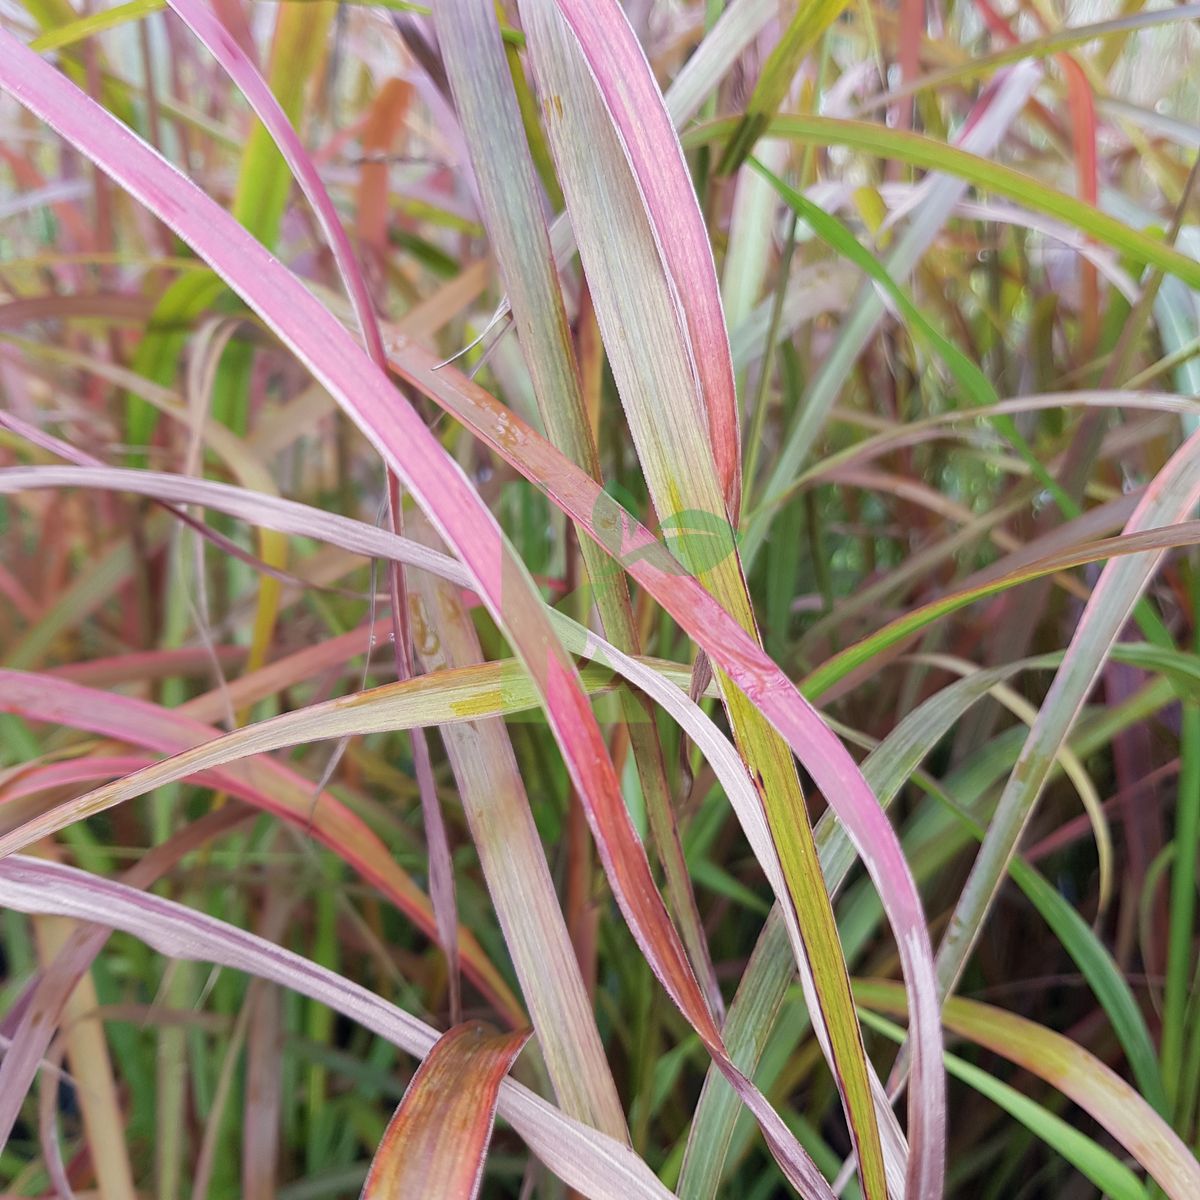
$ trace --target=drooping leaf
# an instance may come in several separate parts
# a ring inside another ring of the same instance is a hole
[[[266,979],[325,1004],[409,1053],[424,1058],[439,1038],[437,1031],[365,988],[290,951],[185,906],[75,869],[12,855],[0,863],[0,904],[17,911],[55,914],[103,924],[130,933],[162,953],[182,959],[214,962]],[[499,1087],[498,1111],[551,1170],[571,1187],[595,1200],[670,1200],[671,1194],[626,1146],[570,1118],[520,1084],[505,1078]]]
[[[1145,1200],[1147,1193],[1143,1184],[1127,1166],[1093,1140],[1023,1093],[976,1066],[948,1052],[945,1057],[948,1072],[991,1099],[1074,1165],[1112,1200]],[[872,1013],[865,1013],[863,1022],[895,1041],[903,1041],[905,1030]]]
[[[815,145],[842,145],[868,153],[957,176],[982,190],[1010,198],[1023,206],[1061,218],[1070,225],[1121,251],[1133,260],[1176,276],[1193,287],[1200,287],[1200,263],[1149,234],[1137,230],[1102,211],[1046,185],[1028,174],[948,145],[927,136],[864,122],[822,117],[789,115],[776,117],[768,127],[769,134]],[[731,119],[702,124],[682,137],[685,148],[727,138],[735,126]]]
[[[721,468],[719,431],[710,405],[723,394],[702,364],[728,363],[720,349],[727,347],[712,261],[691,182],[649,67],[619,6],[526,0],[521,7],[541,88],[548,132],[612,370],[659,520],[666,529],[679,530],[679,556],[753,637],[756,633],[753,611],[733,541],[729,515],[736,512],[738,492]],[[870,1197],[886,1193],[884,1161],[861,1033],[846,998],[848,983],[829,900],[822,890],[799,782],[786,745],[738,690],[729,687],[725,699],[735,737],[760,788],[788,890],[787,914],[801,973],[820,1018],[816,1025],[837,1079]],[[916,1090],[911,1132],[919,1145],[911,1169],[932,1195],[940,1190],[940,1117],[936,1082]],[[634,327],[645,334],[636,346],[626,335]],[[720,377],[732,398],[731,368]],[[915,988],[920,958],[909,964]],[[712,304],[703,309],[698,300],[711,294]],[[921,1140],[927,1119],[932,1141]]]
[[[600,460],[587,413],[564,303],[516,97],[494,10],[489,0],[452,0],[438,8],[438,24],[444,61],[480,189],[485,221],[506,287],[523,356],[529,369],[537,403],[550,440],[594,479],[601,480]],[[629,714],[627,725],[654,841],[664,868],[666,893],[698,977],[713,1010],[720,1015],[723,1004],[680,846],[661,747],[652,718],[634,696],[622,700]],[[604,634],[625,653],[637,654],[640,642],[624,575],[609,562],[602,548],[584,536],[579,547]],[[498,144],[509,148],[502,158],[493,152]],[[606,1129],[613,1134],[624,1122]]]
[[[428,935],[436,937],[436,925],[429,900],[365,823],[334,798],[323,794],[314,797],[314,785],[286,767],[267,759],[219,774],[220,787],[254,805],[291,822],[324,842],[385,894]],[[0,671],[0,711],[19,713],[25,718],[67,725],[168,754],[211,740],[215,731],[201,723],[145,701],[88,688],[60,679],[14,671]],[[524,1013],[496,968],[487,960],[473,935],[465,928],[459,933],[469,974],[513,1023],[523,1022]],[[22,822],[16,830],[6,826],[0,845],[14,840],[29,845],[28,822]],[[79,810],[73,820],[88,814]]]
[[[1187,1200],[1200,1189],[1200,1165],[1181,1140],[1133,1088],[1077,1043],[1027,1019],[986,1004],[954,997],[946,1001],[942,1015],[946,1028],[1015,1063],[1051,1084],[1092,1116],[1133,1155],[1172,1200]],[[879,1012],[903,1015],[905,1010],[899,989],[887,981],[861,981],[854,986],[859,1002]]]

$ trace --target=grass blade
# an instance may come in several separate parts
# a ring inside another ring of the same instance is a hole
[[[744,114],[730,138],[719,168],[720,173],[730,173],[740,167],[783,102],[804,60],[828,29],[840,16],[847,6],[847,0],[811,0],[800,5],[763,66]]]
[[[1146,1200],[1147,1190],[1134,1173],[1118,1159],[1058,1116],[984,1070],[948,1052],[945,1057],[948,1073],[968,1084],[989,1098],[1023,1124],[1077,1168],[1101,1190],[1102,1194],[1115,1200]],[[906,1033],[903,1029],[875,1014],[863,1012],[864,1023],[896,1042],[902,1042]]]
[[[1068,735],[1114,641],[1161,560],[1162,551],[1146,556],[1123,557],[1107,564],[1079,622],[1069,648],[1002,795],[938,954],[939,983],[945,994],[952,990],[980,933],[982,924],[1048,777],[1050,762]],[[1183,445],[1150,485],[1126,527],[1129,534],[1184,519],[1200,501],[1200,433]]]
[[[219,776],[222,789],[292,823],[325,843],[389,898],[430,937],[436,938],[436,922],[428,898],[419,890],[368,826],[332,796],[315,796],[312,783],[277,763],[266,760],[247,770],[236,768]],[[0,674],[0,710],[19,713],[29,719],[65,724],[168,754],[211,740],[215,730],[148,702],[99,691],[47,676],[4,670]],[[487,959],[471,933],[464,929],[460,933],[463,956],[472,979],[513,1023],[523,1022],[523,1011],[503,979]],[[30,823],[25,823],[16,830],[6,829],[0,840],[0,854],[12,851],[12,843],[28,844]],[[50,814],[38,818],[55,826]]]
[[[470,571],[491,614],[506,633],[534,679],[573,782],[584,801],[604,867],[633,934],[663,984],[756,1115],[771,1145],[797,1184],[828,1198],[828,1186],[777,1114],[727,1058],[716,1025],[660,897],[621,796],[613,764],[569,658],[553,634],[529,575],[466,477],[382,373],[354,343],[327,310],[234,221],[184,177],[8,33],[0,29],[0,84],[94,161],[191,244],[270,325],[313,375],[335,396],[424,509]],[[907,876],[901,856],[889,862],[885,883]],[[928,1049],[928,1015],[921,1020],[923,1055]],[[910,902],[903,916],[924,928]]]
[[[474,1200],[479,1191],[500,1085],[530,1035],[527,1031],[495,1035],[479,1022],[469,1022],[451,1028],[435,1043],[411,1081],[377,1151],[362,1192],[362,1200],[420,1200],[433,1194],[451,1200]]]
[[[488,702],[512,700],[519,684],[506,680],[497,687],[494,681],[479,693],[477,719],[442,726],[443,738],[484,873],[556,1095],[565,1112],[624,1142],[628,1137],[624,1115],[572,946],[511,744],[502,721],[483,719]],[[480,644],[457,587],[423,572],[413,598],[422,612],[420,627],[439,630],[438,639],[420,639],[419,650],[427,674],[408,687],[429,698],[429,689],[454,671],[481,662]],[[537,704],[535,689],[514,663],[532,709]],[[472,706],[464,699],[450,704],[451,711],[468,712]],[[393,710],[390,725],[403,727]],[[482,668],[494,676],[494,663]]]
[[[266,979],[324,1004],[413,1055],[424,1058],[439,1038],[437,1031],[364,988],[279,946],[181,905],[74,869],[16,855],[0,861],[0,903],[17,911],[56,914],[94,923],[101,914],[107,927],[126,931],[163,953],[176,958],[214,962]],[[671,1194],[644,1164],[622,1144],[571,1119],[521,1085],[506,1079],[500,1086],[498,1110],[542,1160],[571,1187],[597,1200],[670,1200]]]
[[[670,252],[661,233],[667,222],[700,214],[668,120],[649,125],[656,141],[641,129],[649,111],[662,109],[656,86],[624,16],[614,6],[591,10],[587,20],[569,4],[559,4],[565,23],[548,0],[522,6],[543,97],[550,139],[613,372],[658,516],[666,529],[682,531],[678,543],[684,561],[749,632],[755,629],[753,613],[732,541],[728,484],[714,459],[716,429],[702,421],[707,383],[697,369],[712,347],[696,338],[681,297],[716,290],[715,273]],[[789,922],[801,971],[812,980],[809,991],[862,1162],[868,1196],[883,1196],[886,1189],[883,1157],[861,1036],[847,996],[848,984],[829,901],[822,891],[798,779],[786,745],[736,689],[730,688],[725,699],[739,745],[757,779],[789,889]],[[913,1168],[935,1193],[942,1149],[936,1131],[928,1148],[922,1141],[923,1117],[912,1122],[919,1149]],[[640,326],[647,336],[635,347],[623,332]],[[932,1129],[941,1127],[935,1100],[929,1108]],[[688,534],[703,529],[703,546]],[[624,231],[619,244],[610,235],[614,228]],[[927,1098],[919,1088],[917,1111]],[[673,175],[671,188],[657,181]]]
[[[1156,268],[1200,289],[1200,263],[1154,237],[1134,228],[1098,209],[1046,185],[1027,174],[925,136],[870,123],[830,118],[786,115],[774,118],[767,129],[770,135],[819,146],[843,145],[867,153],[955,176],[987,192],[1006,197],[1028,208],[1059,218],[1071,226],[1120,251],[1141,265]],[[734,128],[734,120],[723,120],[703,124],[683,136],[685,149],[728,138]]]
[[[954,997],[946,1001],[943,1018],[947,1029],[1015,1063],[1051,1084],[1090,1114],[1135,1157],[1172,1200],[1186,1200],[1200,1190],[1200,1165],[1173,1131],[1133,1089],[1078,1044],[1027,1019],[989,1005]],[[854,991],[863,1005],[878,1011],[901,1015],[905,1012],[899,989],[887,982],[857,981]]]
[[[704,222],[671,119],[644,54],[616,0],[557,0],[558,8],[577,40],[620,138],[665,268],[676,289],[676,299],[690,340],[700,396],[719,487],[729,513],[736,514],[740,504],[740,426],[731,357],[712,252]]]
[[[540,413],[551,441],[594,479],[601,480],[600,460],[585,406],[565,308],[523,126],[493,6],[488,0],[453,0],[438,7],[439,39],[484,207],[484,217],[507,291],[523,355],[529,368]],[[628,727],[652,832],[664,867],[667,895],[695,969],[712,1009],[719,1014],[723,1005],[679,844],[661,747],[649,712],[630,696]],[[639,640],[624,575],[612,567],[602,549],[585,536],[580,539],[581,554],[602,626],[609,639],[626,653],[638,654]],[[496,144],[511,148],[503,160],[493,152]],[[605,1130],[616,1137],[624,1119]]]

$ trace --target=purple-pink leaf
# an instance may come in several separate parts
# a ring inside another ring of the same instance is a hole
[[[329,242],[352,303],[371,360],[382,369],[386,362],[380,332],[367,286],[345,230],[315,166],[293,126],[254,63],[202,0],[168,0],[171,6],[214,55],[243,92],[294,173],[310,203]],[[422,804],[430,868],[430,890],[438,925],[438,939],[448,959],[451,1009],[456,1017],[460,1015],[461,1001],[456,943],[457,909],[448,840],[434,782],[430,753],[423,728],[411,733],[415,772]],[[399,678],[408,678],[412,672],[407,593],[402,568],[393,563],[388,575],[392,593],[393,647]],[[389,507],[393,532],[401,529],[401,497],[396,479],[389,474]]]
[[[690,340],[702,401],[699,418],[707,423],[717,477],[731,520],[736,522],[740,503],[741,479],[740,428],[732,361],[714,261],[705,223],[675,129],[646,57],[618,0],[554,0],[579,43],[626,152],[636,182],[643,195],[647,215]]]
[[[350,241],[312,159],[251,57],[203,0],[167,0],[170,6],[209,50],[237,85],[280,149],[313,207],[315,214],[328,241],[349,296],[369,354],[378,364],[384,361],[379,326],[366,282]]]
[[[429,901],[368,826],[339,800],[315,790],[313,783],[271,759],[264,757],[211,772],[210,776],[224,791],[294,824],[326,844],[397,905],[428,936],[436,939],[439,930]],[[218,736],[209,726],[149,702],[89,688],[56,677],[0,669],[0,711],[17,713],[28,719],[66,725],[170,755]],[[513,1025],[525,1023],[521,1006],[469,931],[461,928],[459,935],[464,962],[471,978]],[[12,811],[0,804],[0,856],[25,846],[41,834],[60,825],[55,806],[30,813]],[[75,813],[77,820],[87,815],[86,810]]]
[[[389,338],[390,364],[406,379],[458,419],[537,486],[563,511],[603,544],[757,706],[797,754],[843,824],[880,894],[896,937],[913,1018],[913,1084],[910,1090],[909,1139],[923,1147],[924,1195],[935,1193],[941,1172],[945,1132],[945,1080],[941,1057],[941,1028],[930,941],[918,892],[894,831],[850,754],[783,672],[652,534],[524,421],[452,366],[440,366],[432,353],[406,337]]]

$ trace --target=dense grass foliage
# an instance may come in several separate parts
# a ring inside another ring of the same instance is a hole
[[[820,0],[390,0],[383,4],[248,0],[0,1],[0,1193],[175,1200],[437,1197],[855,1197],[866,1200],[1200,1197],[1200,964],[1195,927],[1200,810],[1200,36],[1200,6]]]

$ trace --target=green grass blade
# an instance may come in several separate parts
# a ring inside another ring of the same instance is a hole
[[[1123,222],[1024,173],[922,135],[858,121],[788,115],[775,117],[769,125],[769,134],[816,146],[845,146],[872,155],[955,176],[983,191],[1003,196],[1033,210],[1054,216],[1141,264],[1177,277],[1193,288],[1200,288],[1200,262],[1170,247],[1165,241],[1130,227]],[[731,119],[704,124],[682,135],[685,148],[702,145],[727,138],[735,125]]]
[[[1200,1164],[1154,1110],[1132,1089],[1090,1053],[1072,1041],[1025,1018],[979,1002],[952,997],[946,1002],[943,1019],[948,1029],[1017,1064],[1051,1084],[1086,1110],[1137,1159],[1172,1200],[1186,1200],[1200,1188]],[[904,1015],[898,988],[888,982],[858,981],[854,991],[862,1004],[876,1011]]]
[[[783,102],[804,60],[820,39],[848,6],[848,0],[805,0],[798,8],[765,62],[746,107],[746,111],[730,138],[718,169],[722,173],[731,173],[743,163]]]
[[[997,1079],[988,1072],[948,1052],[945,1056],[948,1073],[986,1096],[1024,1125],[1075,1167],[1112,1200],[1148,1200],[1145,1185],[1120,1160],[1062,1119],[1015,1088]],[[864,1010],[860,1014],[865,1024],[897,1043],[904,1041],[905,1031],[890,1021]]]
[[[1047,779],[1051,761],[1068,735],[1112,645],[1161,558],[1161,552],[1149,556],[1125,557],[1107,564],[1084,612],[1068,650],[998,804],[982,846],[939,952],[939,982],[946,993],[952,990],[977,939],[1000,882]],[[1185,519],[1200,500],[1200,437],[1199,433],[1180,448],[1147,489],[1127,527],[1130,533]]]

